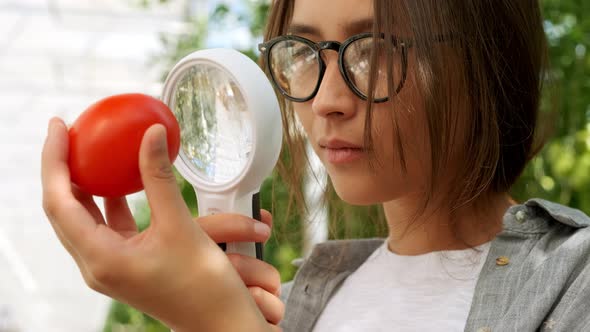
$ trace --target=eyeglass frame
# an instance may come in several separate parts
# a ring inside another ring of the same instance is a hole
[[[332,50],[338,52],[338,64],[339,70],[347,86],[362,100],[367,101],[368,97],[363,93],[353,84],[344,67],[344,52],[349,45],[358,40],[371,37],[375,39],[375,34],[371,33],[361,33],[350,37],[341,43],[337,41],[325,41],[315,42],[309,39],[295,35],[284,35],[276,37],[270,40],[259,44],[258,49],[264,57],[265,62],[273,84],[285,98],[295,102],[306,102],[314,98],[319,90],[327,66],[320,53],[325,50]],[[278,83],[271,67],[270,56],[270,51],[276,44],[288,40],[293,40],[305,43],[314,51],[315,55],[319,60],[319,73],[316,86],[311,94],[305,98],[296,98],[289,95]],[[407,53],[408,48],[412,47],[412,42],[407,40],[401,40],[394,37],[392,39],[393,47],[401,47],[402,65],[402,77],[395,93],[399,93],[404,86],[407,76]],[[389,97],[378,98],[373,100],[374,104],[389,101]],[[385,40],[384,34],[378,34],[379,38]]]

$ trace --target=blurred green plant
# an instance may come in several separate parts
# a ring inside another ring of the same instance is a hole
[[[571,206],[590,213],[590,60],[587,50],[590,45],[590,17],[584,15],[590,12],[590,2],[583,0],[542,0],[546,31],[549,39],[552,83],[544,97],[542,108],[545,114],[554,106],[558,111],[552,138],[543,150],[529,165],[511,192],[516,200],[523,201],[531,197],[541,197]],[[274,221],[272,237],[265,246],[265,259],[279,270],[283,281],[290,280],[296,271],[290,262],[302,253],[302,241],[300,215],[287,213],[288,190],[275,172],[263,184],[261,191],[261,207],[271,211]],[[229,20],[236,20],[249,27],[254,41],[261,37],[269,9],[270,0],[243,0],[249,10],[245,13],[237,14],[232,12],[228,4],[221,2],[213,11],[207,21],[198,21],[193,18],[187,18],[193,27],[190,32],[174,40],[163,36],[162,42],[167,52],[156,60],[170,69],[182,57],[195,50],[203,47],[208,29],[222,28]],[[335,199],[329,207],[331,238],[383,236],[385,230],[381,210],[377,207],[351,207]],[[169,331],[165,327],[148,316],[118,302],[113,303],[103,332],[152,332]],[[197,213],[195,194],[191,185],[177,177],[183,195],[193,214]],[[141,230],[149,225],[149,209],[145,202],[134,212]],[[158,5],[175,0],[138,0],[140,4],[147,6]],[[253,58],[257,55],[254,44],[241,51]]]
[[[530,197],[541,197],[583,210],[590,214],[590,58],[588,51],[590,44],[590,19],[586,14],[590,9],[590,2],[582,0],[543,0],[546,32],[548,37],[551,66],[551,75],[554,80],[547,88],[542,108],[546,112],[554,106],[557,111],[552,138],[538,156],[531,162],[518,182],[513,188],[512,193],[516,199],[523,201]]]

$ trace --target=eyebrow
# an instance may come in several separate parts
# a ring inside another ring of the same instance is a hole
[[[362,32],[367,32],[371,30],[373,26],[374,22],[374,18],[364,18],[348,23],[344,27],[345,31],[347,35],[351,35]],[[289,34],[307,34],[317,36],[321,36],[321,30],[314,26],[301,23],[295,23],[290,25],[289,29],[287,30]]]

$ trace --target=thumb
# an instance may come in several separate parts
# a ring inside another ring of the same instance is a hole
[[[144,134],[141,144],[139,154],[139,167],[144,188],[151,211],[153,223],[161,223],[165,227],[177,225],[183,222],[191,222],[192,218],[179,190],[169,157],[166,136],[166,129],[162,124],[157,124],[150,127]]]

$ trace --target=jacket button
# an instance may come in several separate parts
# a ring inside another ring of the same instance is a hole
[[[505,256],[501,256],[496,259],[496,265],[500,266],[504,266],[509,264],[510,263],[510,259],[507,257]]]
[[[492,332],[491,328],[487,327],[481,327],[475,332]]]
[[[521,223],[523,223],[525,220],[527,216],[525,211],[519,210],[521,211],[516,212],[515,216],[517,221]]]

